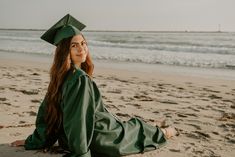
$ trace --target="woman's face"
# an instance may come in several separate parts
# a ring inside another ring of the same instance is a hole
[[[80,67],[81,63],[85,62],[86,60],[86,58],[88,53],[88,49],[87,44],[85,40],[82,35],[78,35],[74,36],[71,40],[70,45],[70,57],[73,63],[78,66]]]

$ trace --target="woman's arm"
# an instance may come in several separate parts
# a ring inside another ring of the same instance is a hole
[[[11,146],[14,147],[24,146],[25,144],[25,139],[23,140],[17,140],[11,143]]]
[[[91,143],[93,135],[94,127],[95,105],[93,96],[91,80],[87,77],[89,76],[82,75],[73,83],[68,85],[65,91],[66,91],[63,98],[63,103],[62,107],[63,113],[63,124],[65,133],[67,137],[68,141],[69,148],[72,153],[71,156],[74,157],[89,157],[91,156],[89,147]]]
[[[39,108],[36,120],[36,127],[33,133],[34,134],[32,134],[26,138],[24,147],[28,150],[35,149],[39,149],[44,147],[45,146],[46,138],[46,124],[44,116],[45,118],[46,103],[45,99],[44,99]]]

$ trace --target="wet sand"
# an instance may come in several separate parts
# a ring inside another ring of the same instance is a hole
[[[171,73],[160,70],[141,72],[137,70],[110,67],[105,64],[97,64],[95,65],[94,80],[97,84],[102,94],[104,102],[109,110],[118,117],[124,121],[134,117],[138,117],[151,124],[155,121],[165,121],[166,125],[170,125],[174,126],[180,130],[180,135],[169,140],[166,146],[158,150],[149,152],[142,154],[132,155],[129,157],[168,157],[189,156],[202,157],[200,156],[232,157],[235,153],[235,79],[228,79],[220,77],[208,77],[197,75],[188,75],[184,73]],[[25,151],[22,147],[18,148],[9,147],[9,143],[17,139],[23,139],[33,132],[35,127],[34,123],[36,118],[38,108],[46,92],[49,81],[48,71],[50,66],[49,62],[9,59],[0,59],[0,138],[0,154],[4,157],[11,157],[16,156],[20,157],[31,156],[62,156],[60,155],[54,155],[37,151]]]

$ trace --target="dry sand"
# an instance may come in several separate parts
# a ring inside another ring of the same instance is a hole
[[[207,78],[200,76],[188,76],[184,74],[174,73],[165,73],[157,70],[153,73],[147,72],[137,72],[120,69],[110,68],[97,65],[94,74],[94,79],[101,91],[103,99],[109,110],[123,120],[127,120],[132,117],[138,117],[149,123],[155,120],[166,120],[166,123],[174,126],[180,130],[180,135],[169,140],[166,146],[158,150],[149,152],[143,154],[131,155],[131,157],[184,157],[189,157],[193,156],[198,157],[204,156],[217,157],[231,157],[235,155],[235,80],[231,79],[224,79],[211,77]],[[0,59],[0,137],[0,157],[23,157],[30,156],[31,157],[58,156],[62,155],[54,155],[37,151],[25,151],[22,147],[16,148],[9,146],[9,143],[17,139],[24,139],[34,130],[35,126],[34,124],[40,102],[43,98],[46,92],[49,79],[48,71],[50,64],[37,62],[23,61],[19,61],[8,59]]]

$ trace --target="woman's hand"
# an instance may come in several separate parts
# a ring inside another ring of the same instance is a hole
[[[172,137],[180,135],[179,134],[179,133],[176,129],[176,128],[169,126],[170,127],[162,128],[161,127],[162,132],[163,132],[165,137],[168,139]]]
[[[12,148],[13,147],[17,147],[26,145],[25,144],[25,140],[17,140],[11,143]]]

